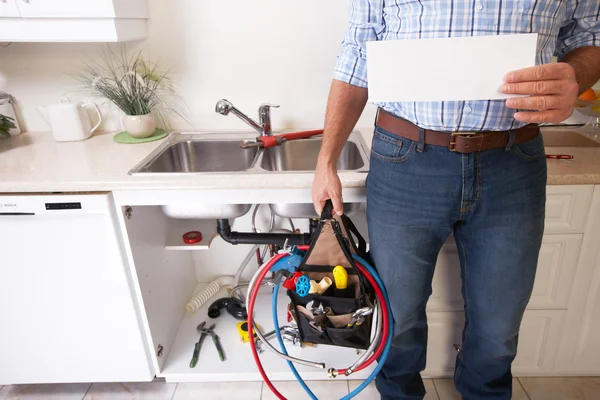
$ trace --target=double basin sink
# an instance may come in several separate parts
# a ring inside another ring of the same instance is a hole
[[[257,134],[223,133],[218,134],[176,133],[171,136],[130,171],[130,175],[141,175],[145,176],[156,175],[223,174],[273,174],[280,173],[289,174],[314,172],[322,141],[321,137],[290,141],[278,146],[265,149],[256,147],[243,148],[239,145],[241,140],[253,140]],[[176,218],[235,218],[243,216],[250,210],[252,204],[232,204],[210,207],[196,204],[190,212],[190,205],[169,205],[162,208],[167,215]],[[344,146],[337,164],[338,171],[367,172],[369,167],[368,154],[364,140],[359,132],[353,131]],[[279,203],[270,205],[271,209],[276,215],[286,218],[307,218],[316,216],[312,203]],[[360,205],[356,203],[344,204],[345,213],[352,214]]]

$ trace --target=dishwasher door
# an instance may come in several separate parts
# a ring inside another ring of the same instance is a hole
[[[153,376],[122,250],[111,194],[105,193],[84,195],[40,195],[0,196],[0,384],[73,382],[150,381]]]

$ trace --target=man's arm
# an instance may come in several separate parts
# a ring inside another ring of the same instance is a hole
[[[568,53],[561,59],[558,61],[570,64],[574,69],[576,80],[579,86],[579,90],[578,94],[580,94],[595,84],[600,78],[600,47],[593,47],[590,46],[578,48]],[[600,37],[600,32],[598,34]]]
[[[368,89],[351,85],[343,81],[333,80],[329,95],[324,128],[324,134],[314,179],[312,197],[317,213],[320,214],[327,199],[331,199],[336,213],[341,215],[343,213],[341,184],[337,173],[336,164],[343,147],[364,109],[368,96]]]
[[[600,77],[600,21],[598,11],[598,0],[581,0],[577,2],[567,2],[566,15],[572,16],[562,26],[559,32],[557,43],[556,54],[559,62],[525,69],[507,74],[506,83],[501,89],[504,93],[531,95],[527,98],[514,98],[507,100],[507,106],[516,109],[533,110],[529,112],[518,112],[514,115],[516,120],[529,123],[559,123],[572,115],[578,95],[593,85]]]
[[[342,48],[335,69],[329,95],[325,121],[322,147],[319,156],[312,191],[312,197],[316,212],[320,214],[326,201],[331,198],[336,214],[343,214],[341,183],[337,173],[336,164],[342,149],[364,108],[368,97],[366,59],[366,42],[377,40],[378,34],[384,30],[383,11],[383,0],[352,0],[350,7],[349,25],[342,42]]]

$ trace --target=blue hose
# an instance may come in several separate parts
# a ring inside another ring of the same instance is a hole
[[[388,305],[388,320],[390,324],[389,328],[387,341],[383,352],[376,368],[372,372],[357,388],[341,399],[342,400],[347,400],[351,399],[367,387],[383,367],[383,365],[389,354],[391,348],[393,336],[393,318],[387,292],[379,276],[373,267],[362,258],[355,254],[353,254],[354,259],[362,265],[376,281],[381,290],[387,305]]]
[[[382,291],[383,296],[388,306],[388,321],[390,322],[389,331],[385,347],[377,366],[367,378],[355,389],[347,395],[340,400],[347,400],[351,399],[367,387],[383,367],[383,365],[389,354],[391,348],[393,335],[393,318],[387,292],[380,278],[374,268],[362,258],[353,254],[355,260],[363,266],[375,280]],[[275,333],[283,354],[288,354],[282,339],[277,316],[277,297],[280,286],[280,279],[276,283],[272,299],[272,310]],[[286,361],[293,374],[298,382],[309,396],[313,400],[318,400],[314,394],[310,390],[299,374],[292,362]]]
[[[281,283],[281,279],[278,279],[275,285],[273,294],[272,299],[272,311],[274,327],[276,336],[280,347],[283,354],[288,355],[287,351],[280,332],[277,311],[277,298],[279,291]],[[302,387],[309,397],[313,400],[318,400],[317,398],[300,376],[297,370],[291,361],[286,360],[288,366],[292,372],[298,382]]]

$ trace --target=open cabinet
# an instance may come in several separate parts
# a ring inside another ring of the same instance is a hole
[[[248,344],[242,342],[236,327],[237,321],[224,310],[218,318],[212,319],[207,316],[208,306],[215,300],[227,294],[224,288],[194,313],[187,312],[185,306],[197,287],[201,288],[220,275],[233,275],[251,248],[247,245],[231,245],[217,237],[211,240],[215,235],[216,221],[186,221],[171,219],[164,214],[160,206],[124,206],[121,210],[121,221],[126,240],[129,244],[127,251],[133,276],[137,278],[134,289],[140,301],[141,319],[146,333],[156,375],[170,382],[230,381],[261,381]],[[288,351],[293,356],[325,362],[328,368],[334,366],[341,368],[351,365],[358,357],[355,349],[332,348],[328,346],[306,347],[302,348],[288,345]],[[209,338],[204,340],[197,365],[193,368],[189,366],[194,346],[199,337],[195,327],[204,320],[208,325],[216,323],[215,332],[219,335],[226,357],[224,362],[220,361],[215,347]],[[271,308],[272,288],[266,287],[261,290],[256,307],[257,321],[264,332],[272,330]],[[266,350],[261,356],[266,371],[273,380],[290,380],[294,379],[285,362]],[[211,245],[185,247],[184,243],[176,244],[175,239],[194,227],[199,230]],[[298,369],[307,380],[327,380],[327,370],[298,366]],[[287,325],[286,308],[289,301],[285,293],[279,293],[278,312],[281,325]],[[251,231],[250,214],[233,221],[234,228],[240,231]],[[254,259],[242,279],[247,281],[258,268]],[[353,379],[364,379],[373,369],[368,369],[352,375]],[[294,220],[295,226],[303,231],[308,228],[308,221]]]

